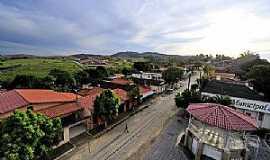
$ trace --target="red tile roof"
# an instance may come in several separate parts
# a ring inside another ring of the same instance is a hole
[[[59,102],[69,102],[76,101],[76,94],[70,93],[57,92],[52,90],[38,89],[16,89],[15,91],[21,95],[24,99],[30,103],[42,103]]]
[[[82,107],[75,102],[71,102],[73,103],[67,103],[59,105],[44,109],[37,111],[37,113],[40,113],[45,115],[51,118],[59,117],[63,117],[72,113],[79,110],[83,109]]]
[[[139,86],[139,91],[141,95],[148,93],[148,92],[152,92],[152,89],[150,87],[146,86]]]
[[[244,131],[245,130],[256,130],[257,126],[256,124],[256,120],[238,111],[223,105],[211,103],[200,103],[196,104],[190,104],[187,109],[188,112],[197,119],[201,121],[210,125],[214,126],[228,130]]]
[[[127,91],[126,91],[122,89],[116,88],[118,89],[113,89],[113,92],[119,97],[122,102],[127,101],[129,99]]]
[[[83,89],[79,91],[79,94],[83,96],[92,95],[96,93],[102,92],[102,88],[98,87],[92,87],[94,88],[87,89]]]
[[[16,89],[14,90],[8,91],[4,93],[0,94],[0,113],[4,113],[12,111],[18,108],[20,108],[31,104],[42,103],[65,102],[72,102],[76,101],[76,98],[80,98],[80,96],[76,97],[76,95],[72,93],[70,93],[56,92],[52,90],[32,89]]]
[[[17,108],[19,108],[25,106],[29,104],[29,102],[27,101],[16,92],[16,90],[13,90],[0,94],[0,113],[4,113],[12,111],[16,109]]]
[[[83,108],[93,110],[94,102],[97,96],[98,96],[102,93],[103,89],[99,87],[95,87],[95,88],[89,91],[87,96],[83,97],[79,99],[79,103]]]
[[[126,79],[121,78],[117,78],[115,79],[114,79],[110,82],[113,83],[122,85],[126,85],[131,84],[131,81],[130,81]]]

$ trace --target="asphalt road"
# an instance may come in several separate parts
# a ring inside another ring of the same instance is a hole
[[[144,144],[156,138],[160,134],[166,123],[170,118],[174,116],[178,109],[176,108],[175,104],[174,99],[176,92],[166,96],[160,96],[152,101],[154,102],[148,107],[144,110],[129,118],[126,122],[121,124],[110,131],[104,135],[85,144],[79,148],[63,157],[62,159],[77,160],[118,160],[131,158]],[[187,88],[187,79],[179,91],[182,91]],[[192,76],[191,83],[195,83],[198,77],[198,73],[196,76]],[[125,127],[127,123],[129,129],[129,133],[125,133]],[[140,157],[132,159],[141,159],[142,155],[136,155]]]
[[[144,158],[144,160],[189,160],[188,158],[180,147],[181,146],[176,145],[177,138],[180,132],[184,131],[187,126],[188,122],[188,121],[181,118],[182,117],[174,116],[169,122],[166,126],[166,127],[158,138],[154,143],[146,154]]]

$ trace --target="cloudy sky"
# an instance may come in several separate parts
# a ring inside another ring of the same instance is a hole
[[[249,49],[261,53],[265,56],[270,55],[270,21],[270,0],[75,0],[0,0],[0,53],[26,53],[42,55],[67,54],[78,52],[102,54],[110,54],[115,52],[128,50],[141,52],[148,51],[152,51],[170,54],[177,54],[186,55],[202,53],[209,53],[213,54],[220,53],[236,56],[242,51]]]

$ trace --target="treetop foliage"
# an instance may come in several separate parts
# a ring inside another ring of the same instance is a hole
[[[29,160],[41,158],[46,160],[50,154],[52,146],[57,144],[60,140],[62,133],[62,128],[60,119],[50,119],[44,115],[38,114],[33,113],[30,109],[25,112],[14,111],[14,114],[9,117],[1,123],[0,128],[0,157],[4,157],[11,160]]]

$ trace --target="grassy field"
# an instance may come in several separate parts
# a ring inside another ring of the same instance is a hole
[[[0,81],[12,80],[15,76],[20,74],[33,75],[39,77],[45,77],[49,72],[51,70],[55,68],[67,71],[73,74],[74,73],[81,69],[81,68],[78,64],[71,60],[65,59],[55,59],[35,58],[31,58],[27,59],[11,59],[1,62],[0,63]]]

